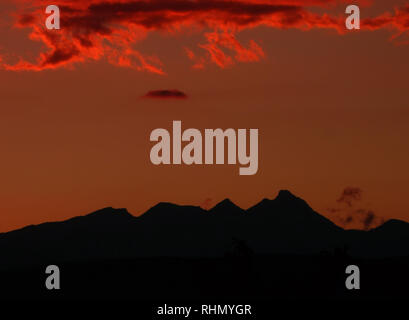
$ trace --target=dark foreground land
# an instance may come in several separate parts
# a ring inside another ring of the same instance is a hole
[[[265,199],[245,211],[226,199],[208,211],[198,207],[159,203],[137,218],[124,209],[105,208],[89,214],[60,222],[46,223],[0,234],[0,299],[132,299],[140,301],[203,301],[207,299],[257,301],[291,298],[350,300],[409,298],[409,222],[390,220],[371,230],[345,230],[316,212],[303,200],[284,190],[273,200]],[[61,273],[61,290],[46,290],[46,267],[57,264]],[[347,290],[345,285],[347,265],[357,265],[360,269],[360,290]]]
[[[38,267],[4,270],[0,274],[1,292],[0,299],[49,299],[54,300],[77,299],[125,299],[143,301],[205,301],[209,299],[225,301],[260,301],[274,299],[396,299],[409,299],[409,258],[363,260],[335,254],[311,256],[273,256],[243,257],[227,256],[223,258],[193,259],[159,258],[58,264],[61,274],[61,290],[46,290],[45,281],[48,275],[45,274],[46,265]],[[359,265],[361,278],[360,290],[346,290],[345,285],[345,267],[350,264]]]

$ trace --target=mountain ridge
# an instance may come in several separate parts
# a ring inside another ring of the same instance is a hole
[[[223,256],[232,246],[233,239],[243,240],[257,254],[318,254],[323,251],[341,247],[349,247],[351,255],[374,257],[409,256],[409,223],[395,219],[389,220],[381,226],[367,231],[357,231],[345,230],[315,211],[302,199],[295,196],[289,191],[283,190],[272,200],[264,199],[257,204],[245,210],[236,205],[230,199],[225,199],[207,211],[197,206],[182,206],[165,202],[159,203],[139,216],[134,216],[125,209],[118,209],[107,207],[85,215],[58,222],[50,222],[30,226],[0,234],[0,258],[13,265],[29,263],[41,264],[46,261],[67,260],[130,258],[144,256],[194,257],[199,256]]]
[[[338,227],[345,230],[352,230],[350,229],[345,229],[335,224],[329,219],[313,210],[305,200],[296,196],[289,191],[284,189],[279,191],[277,197],[272,199],[264,198],[260,201],[247,209],[244,209],[237,205],[230,198],[225,198],[208,210],[200,208],[200,206],[188,205],[181,205],[169,202],[160,202],[150,208],[140,215],[134,215],[125,208],[115,208],[111,206],[105,207],[86,214],[72,217],[64,220],[56,221],[50,221],[37,224],[32,224],[12,230],[4,232],[0,232],[0,236],[19,231],[45,225],[63,223],[78,220],[84,218],[99,218],[103,216],[114,217],[124,217],[138,219],[155,212],[158,208],[163,209],[164,206],[166,210],[170,208],[179,209],[193,209],[196,211],[200,211],[205,214],[210,213],[214,213],[217,208],[226,209],[226,207],[237,209],[247,215],[259,207],[274,204],[277,200],[282,201],[298,201],[306,206],[321,217],[330,221]],[[387,220],[377,227],[367,230],[357,230],[360,231],[378,231],[392,225],[407,226],[409,229],[409,223],[403,220],[391,218]]]

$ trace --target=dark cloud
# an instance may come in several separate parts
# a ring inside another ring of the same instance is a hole
[[[353,202],[356,201],[360,201],[362,198],[362,191],[360,188],[352,187],[346,187],[343,191],[340,197],[337,201],[337,202],[346,204],[347,205],[350,207],[351,207]]]
[[[360,223],[362,226],[363,230],[368,230],[377,225],[383,224],[384,220],[384,219],[378,216],[371,210],[362,209],[358,209],[351,212],[346,213],[346,215],[344,216],[339,217],[339,220],[343,226],[347,226],[354,222]]]
[[[184,92],[177,90],[153,90],[155,91],[150,91],[145,95],[142,97],[147,98],[166,99],[185,99],[188,97]]]
[[[327,209],[329,213],[333,215],[333,219],[340,225],[344,227],[349,227],[353,224],[355,226],[359,224],[363,230],[368,230],[374,227],[383,223],[384,219],[375,214],[373,210],[370,209],[356,208],[357,203],[361,206],[361,202],[363,198],[363,192],[361,188],[355,187],[346,187],[343,191],[341,195],[337,200],[338,203],[342,205],[342,206]]]
[[[345,218],[345,224],[349,224],[350,223],[354,221],[352,220],[354,220],[352,216],[349,216]]]
[[[376,216],[373,211],[360,210],[360,211],[363,216],[362,221],[363,225],[366,230],[370,229],[370,228],[375,221],[376,217]]]

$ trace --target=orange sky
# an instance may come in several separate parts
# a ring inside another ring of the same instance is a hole
[[[345,6],[342,1],[250,0],[241,2],[240,7],[229,7],[206,0],[181,11],[166,0],[153,1],[155,5],[144,10],[142,22],[138,9],[114,21],[102,19],[107,34],[75,17],[97,18],[108,14],[104,11],[75,6],[69,0],[52,2],[81,11],[62,18],[62,27],[53,38],[43,28],[38,12],[48,5],[48,1],[6,0],[0,4],[0,139],[1,146],[0,232],[31,224],[64,219],[108,206],[125,207],[136,216],[161,200],[184,204],[214,204],[228,196],[244,209],[265,197],[273,198],[279,189],[288,189],[306,200],[316,210],[337,222],[354,210],[373,211],[378,219],[400,218],[409,221],[409,205],[406,198],[409,187],[409,80],[409,37],[409,1],[361,1],[363,27],[361,31],[347,32],[342,30]],[[238,176],[238,166],[153,166],[150,161],[150,132],[157,127],[171,129],[172,120],[181,120],[183,128],[259,128],[259,172],[253,176]],[[188,95],[186,99],[141,99],[148,91],[176,89]],[[357,187],[363,192],[352,208],[337,201],[346,187]],[[359,214],[349,227],[362,227]],[[267,5],[262,10],[254,5]],[[33,31],[36,39],[28,38]],[[26,18],[33,13],[36,19]],[[99,0],[91,1],[98,7]]]

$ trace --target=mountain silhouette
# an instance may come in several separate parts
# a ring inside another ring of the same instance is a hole
[[[217,204],[212,208],[209,211],[209,213],[220,217],[220,216],[229,217],[237,217],[243,215],[246,211],[236,205],[229,199],[224,199],[224,200]]]
[[[368,231],[354,230],[344,230],[316,212],[303,200],[295,196],[289,191],[283,190],[273,199],[264,199],[249,209],[243,210],[227,198],[207,211],[197,206],[182,206],[170,203],[159,203],[137,218],[124,209],[105,208],[83,216],[75,217],[65,221],[46,223],[0,234],[0,281],[2,285],[0,299],[99,299],[130,299],[154,301],[176,299],[237,299],[248,300],[304,297],[337,298],[345,299],[407,297],[409,257],[409,223],[397,220],[390,220],[378,227]],[[357,294],[345,289],[345,267],[351,264],[359,265],[362,272],[362,290]],[[45,268],[49,265],[57,265],[61,268],[63,289],[57,293],[45,289]]]
[[[170,203],[160,203],[150,209],[139,217],[132,216],[126,209],[105,208],[89,214],[60,222],[46,223],[0,234],[0,249],[2,260],[6,262],[1,266],[33,265],[47,263],[53,261],[89,261],[101,259],[115,259],[145,257],[212,257],[223,256],[231,247],[234,239],[244,240],[249,247],[257,254],[316,254],[325,250],[346,247],[350,248],[349,254],[362,257],[409,256],[409,223],[397,220],[391,220],[371,231],[344,230],[313,210],[305,201],[295,196],[290,191],[282,190],[274,200],[265,199],[247,210],[243,210],[228,199],[223,200],[208,211],[196,206],[182,206]]]

